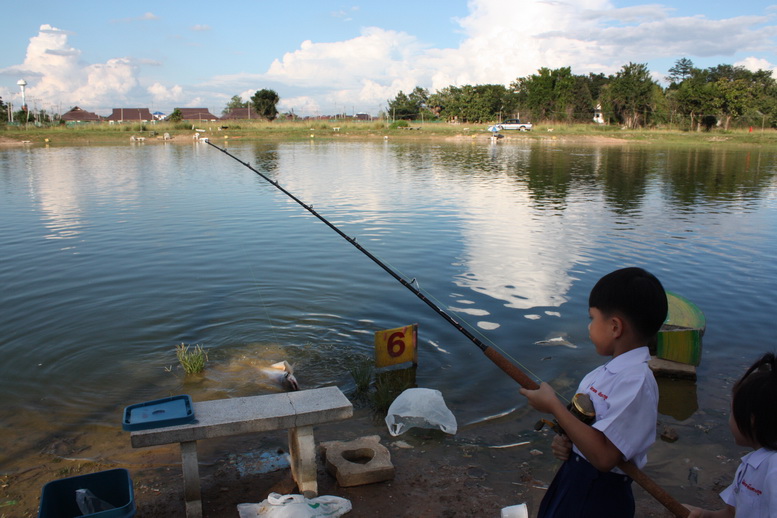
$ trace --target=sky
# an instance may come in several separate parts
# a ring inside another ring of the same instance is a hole
[[[455,0],[435,1],[404,0],[352,2],[300,0],[233,0],[227,4],[196,0],[115,2],[103,0],[27,0],[4,10],[0,25],[0,97],[16,109],[23,103],[18,80],[26,80],[25,99],[30,109],[44,109],[50,113],[63,113],[75,106],[107,116],[115,108],[145,108],[169,114],[175,107],[204,107],[219,116],[233,95],[248,100],[257,90],[268,88],[280,94],[279,111],[306,116],[366,113],[376,116],[400,90],[408,93],[418,85],[432,92],[451,85],[508,84],[545,68],[571,67],[573,74],[614,73],[630,62],[646,64],[656,80],[662,82],[677,59],[688,58],[699,68],[728,64],[777,72],[777,4],[772,1],[720,2],[688,0],[648,4],[631,0]]]

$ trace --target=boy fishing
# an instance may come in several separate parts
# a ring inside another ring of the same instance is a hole
[[[613,358],[584,377],[576,391],[590,396],[596,415],[593,425],[583,423],[559,400],[551,386],[543,382],[537,390],[521,389],[520,393],[527,397],[529,404],[538,411],[551,414],[566,434],[554,437],[552,448],[554,455],[563,462],[541,503],[537,518],[634,517],[635,507],[630,478],[616,467],[621,461],[633,461],[638,468],[645,466],[647,449],[654,443],[658,400],[658,387],[648,364],[650,357],[648,345],[666,319],[668,307],[665,291],[657,278],[643,269],[631,267],[618,270],[604,276],[596,283],[589,296],[589,335],[599,355]]]

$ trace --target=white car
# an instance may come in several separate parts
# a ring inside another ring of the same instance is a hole
[[[526,123],[522,122],[518,119],[508,119],[501,123],[488,127],[488,131],[495,132],[506,130],[531,131],[534,126],[530,123]]]

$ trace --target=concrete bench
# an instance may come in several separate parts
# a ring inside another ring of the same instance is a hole
[[[180,443],[184,483],[184,492],[187,518],[202,518],[202,503],[196,444],[198,440],[230,436],[241,434],[288,429],[291,474],[302,494],[317,496],[316,459],[313,426],[350,418],[353,413],[352,404],[336,386],[316,389],[275,394],[200,402],[193,402],[194,421],[188,424],[131,432],[131,443],[134,448]]]

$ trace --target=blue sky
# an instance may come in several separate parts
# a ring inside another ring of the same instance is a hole
[[[17,80],[26,79],[27,105],[61,113],[76,105],[106,116],[115,107],[147,107],[169,113],[174,107],[207,107],[218,116],[233,94],[246,99],[257,90],[270,87],[280,93],[279,109],[305,115],[366,112],[376,115],[399,90],[411,91],[417,84],[432,91],[451,85],[495,83],[507,84],[542,67],[571,66],[574,73],[615,73],[627,62],[646,63],[657,79],[662,79],[677,59],[687,56],[700,68],[726,63],[773,71],[777,65],[777,5],[767,1],[642,3],[631,0],[483,0],[431,2],[401,0],[340,3],[305,0],[208,2],[199,1],[135,2],[28,0],[0,20],[0,98],[17,106],[22,102]]]

